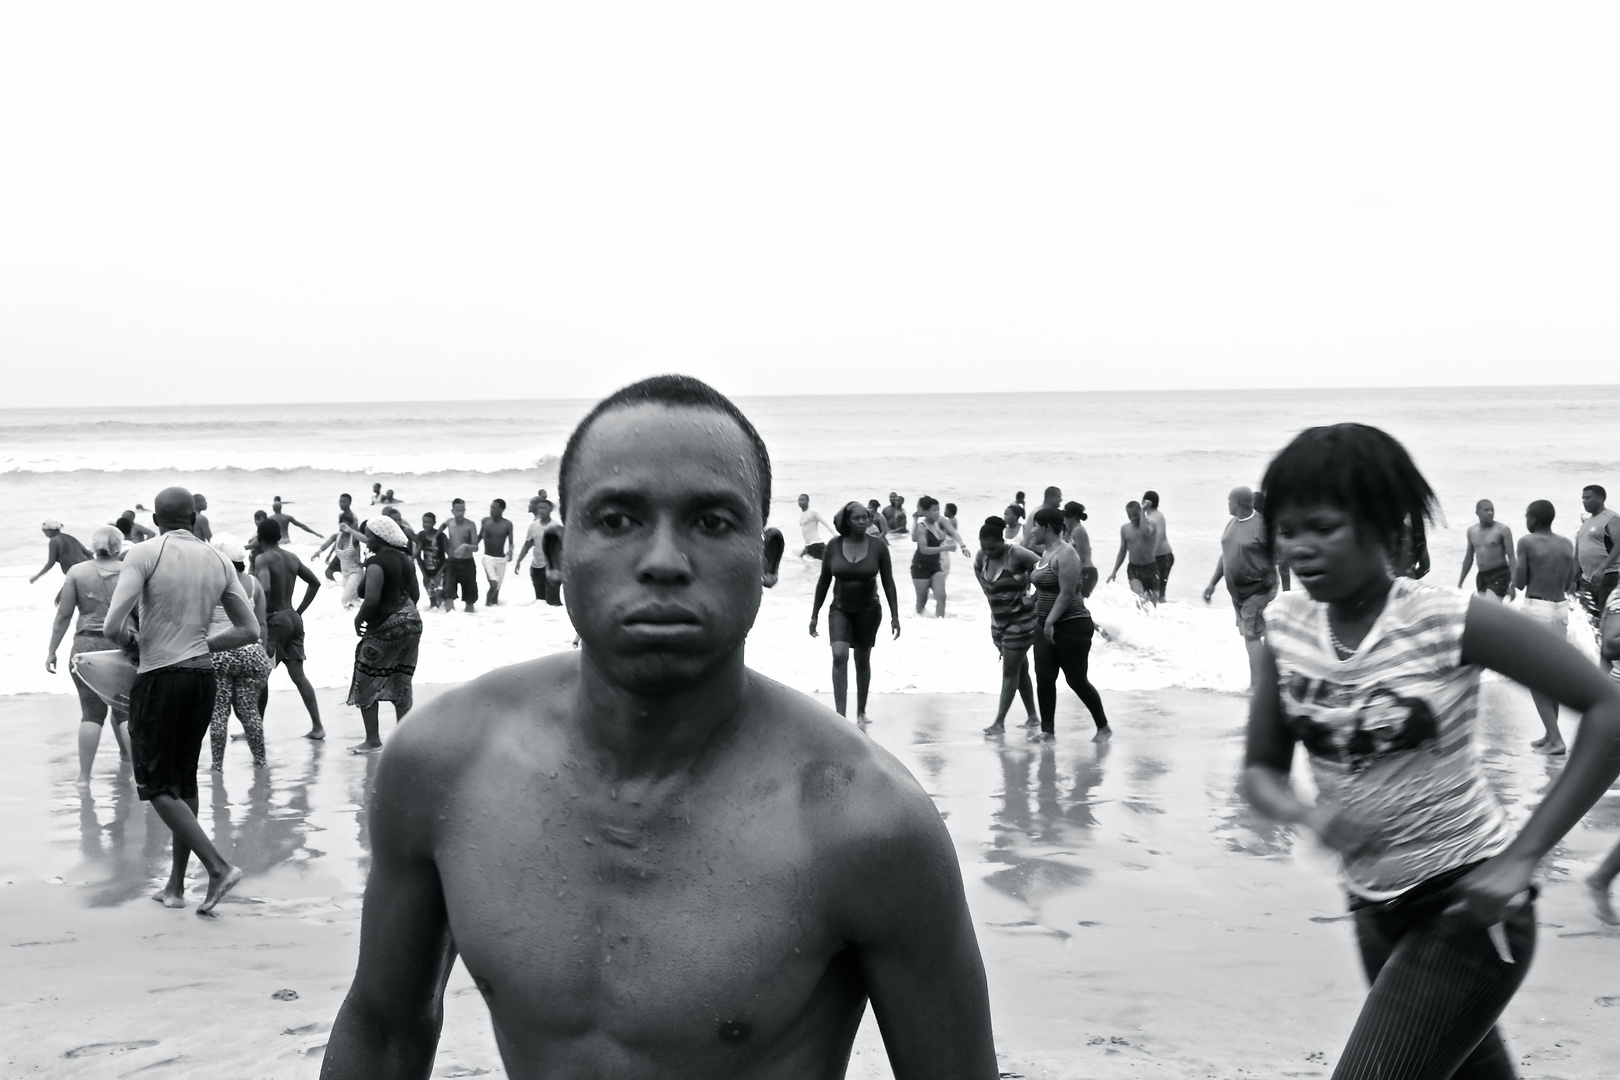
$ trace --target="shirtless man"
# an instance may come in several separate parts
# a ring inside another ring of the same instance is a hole
[[[810,507],[810,497],[802,492],[798,497],[798,504],[800,511],[799,522],[804,542],[804,546],[800,553],[800,558],[812,558],[819,564],[825,551],[825,542],[821,540],[820,531],[824,527],[830,535],[837,535],[836,531],[820,511]]]
[[[425,1077],[433,1064],[445,981],[458,952],[485,999],[509,1075],[639,1078],[817,1078],[841,1075],[869,997],[880,1022],[895,1076],[988,1080],[997,1076],[984,973],[951,841],[927,794],[889,754],[823,706],[746,668],[743,644],[782,553],[781,533],[765,530],[770,462],[759,436],[729,401],[694,379],[666,375],[622,390],[595,407],[570,437],[558,478],[565,533],[546,535],[548,572],[561,575],[582,648],[495,671],[416,710],[384,750],[373,794],[370,869],[357,974],[326,1045],[323,1079]]]
[[[452,610],[459,586],[465,612],[472,613],[479,598],[475,558],[479,528],[465,518],[465,501],[457,497],[452,503],[452,520],[445,524],[442,531],[449,554],[445,564],[443,583],[443,595],[446,602],[446,610]]]
[[[216,687],[211,655],[258,641],[257,617],[231,564],[190,532],[196,510],[189,490],[172,486],[156,495],[154,517],[161,538],[132,550],[126,557],[105,616],[104,636],[121,647],[139,639],[141,663],[129,696],[129,735],[138,796],[149,803],[174,836],[170,880],[154,898],[170,909],[185,906],[186,868],[194,850],[207,870],[209,884],[198,914],[208,914],[243,875],[218,852],[198,821],[197,774],[201,744],[210,728]],[[222,606],[232,626],[210,637],[209,631],[216,606]],[[130,619],[138,614],[138,633]]]
[[[1159,508],[1160,497],[1156,491],[1147,490],[1142,497],[1141,502],[1143,514],[1154,526],[1157,532],[1154,561],[1157,568],[1159,582],[1157,596],[1159,602],[1164,602],[1166,595],[1169,575],[1175,561],[1173,550],[1168,540],[1166,520]]]
[[[1159,581],[1155,553],[1157,546],[1157,530],[1152,521],[1145,516],[1140,503],[1132,501],[1125,504],[1128,520],[1120,529],[1120,544],[1113,569],[1107,581],[1113,583],[1123,562],[1129,557],[1127,580],[1140,605],[1145,602],[1157,605],[1160,594]]]
[[[1509,601],[1515,599],[1516,593],[1513,583],[1515,558],[1511,529],[1494,519],[1494,505],[1489,499],[1480,499],[1475,506],[1478,523],[1467,529],[1467,546],[1457,587],[1462,588],[1470,569],[1477,561],[1476,592],[1481,595],[1489,593]]]
[[[47,559],[41,570],[29,579],[29,584],[33,584],[54,566],[60,566],[64,575],[74,566],[92,558],[91,554],[77,538],[63,532],[61,522],[54,519],[47,519],[41,523],[41,531],[48,541]]]
[[[117,527],[132,544],[143,542],[156,536],[156,532],[139,523],[134,510],[125,510],[112,524]]]
[[[324,740],[325,734],[314,689],[302,669],[306,655],[303,613],[308,609],[321,586],[318,577],[293,553],[281,547],[282,527],[270,516],[256,526],[260,550],[252,568],[266,592],[267,622],[267,649],[272,665],[284,664],[311,718],[312,728],[304,737],[313,740]],[[291,607],[292,591],[300,578],[307,584],[306,592],[297,609]]]
[[[1061,488],[1054,486],[1049,486],[1045,491],[1041,508],[1051,507],[1060,508],[1063,503]],[[1031,532],[1034,526],[1033,513],[1026,515],[1021,536],[1019,543],[1026,548],[1031,548]]]
[[[1553,533],[1550,528],[1555,516],[1554,506],[1544,499],[1530,503],[1526,511],[1527,535],[1520,538],[1511,588],[1524,590],[1522,612],[1545,624],[1561,639],[1567,639],[1568,613],[1567,595],[1573,593],[1576,583],[1576,568],[1573,543]],[[1549,696],[1533,691],[1532,696],[1546,734],[1531,743],[1532,747],[1547,755],[1563,755],[1567,748],[1558,727],[1558,702]]]
[[[497,606],[499,602],[499,592],[514,555],[515,540],[513,523],[503,517],[506,504],[503,499],[497,498],[491,502],[489,515],[480,522],[476,542],[482,545],[481,559],[488,582],[487,606]]]
[[[1588,515],[1577,530],[1574,544],[1579,576],[1578,594],[1594,628],[1600,626],[1608,596],[1614,591],[1620,572],[1620,517],[1605,507],[1606,491],[1602,486],[1593,484],[1583,489],[1582,496],[1583,507]]]
[[[904,509],[904,498],[896,492],[891,491],[888,497],[890,504],[881,510],[882,518],[889,533],[904,533],[909,531],[910,524]]]
[[[193,493],[194,508],[196,512],[195,519],[190,531],[199,539],[206,543],[211,542],[213,536],[210,523],[205,513],[208,507],[207,497],[200,493]]]
[[[299,521],[292,515],[284,512],[282,501],[278,496],[273,498],[272,511],[268,518],[276,523],[280,532],[280,542],[285,543],[289,538],[289,526],[295,525],[312,535],[320,536],[316,531]]]

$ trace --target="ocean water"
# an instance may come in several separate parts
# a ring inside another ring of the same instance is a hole
[[[1200,595],[1215,566],[1228,489],[1257,482],[1271,455],[1302,427],[1348,419],[1381,425],[1406,444],[1440,496],[1447,521],[1430,536],[1436,583],[1454,585],[1475,500],[1489,497],[1517,534],[1527,502],[1547,497],[1560,512],[1553,529],[1568,536],[1580,517],[1579,489],[1596,481],[1620,496],[1620,387],[1409,390],[816,396],[739,399],[770,447],[775,477],[772,519],[798,551],[796,495],[803,490],[828,515],[846,500],[929,494],[957,505],[964,535],[1023,489],[1034,507],[1049,483],[1087,506],[1095,558],[1106,576],[1117,548],[1124,502],[1158,490],[1177,558],[1167,606],[1140,614],[1122,584],[1100,587],[1090,605],[1109,637],[1093,649],[1093,680],[1106,690],[1187,687],[1237,692],[1247,683],[1242,651],[1223,592],[1207,607]],[[54,516],[79,538],[176,482],[207,494],[214,530],[249,535],[253,512],[280,494],[291,512],[324,535],[334,527],[337,494],[350,491],[364,512],[372,482],[394,489],[412,523],[426,509],[447,517],[450,498],[464,497],[476,517],[491,498],[503,497],[521,522],[526,499],[542,486],[555,492],[557,462],[568,434],[592,402],[505,400],[485,402],[96,409],[0,410],[0,481],[11,513],[0,521],[0,693],[70,690],[65,677],[43,671],[58,571],[30,587],[25,579],[44,562],[39,520]],[[901,642],[879,642],[874,689],[885,691],[991,691],[997,684],[985,605],[964,559],[956,558],[946,620],[912,618],[910,582],[898,581],[906,617]],[[419,679],[457,682],[499,664],[568,646],[572,634],[562,613],[535,603],[523,579],[510,581],[502,609],[429,618]],[[806,691],[829,689],[826,643],[805,632],[816,566],[790,557],[779,586],[767,594],[748,651],[751,665]],[[322,685],[346,685],[354,638],[332,588],[310,610],[310,673]],[[307,556],[316,542],[296,529],[294,549]],[[909,542],[894,547],[897,567],[909,560]]]

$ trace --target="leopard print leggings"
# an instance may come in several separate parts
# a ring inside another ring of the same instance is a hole
[[[221,771],[227,742],[229,716],[233,706],[245,732],[255,767],[263,767],[266,763],[262,718],[259,709],[259,696],[272,670],[268,656],[261,644],[255,643],[235,649],[212,654],[216,683],[215,703],[211,727],[211,745],[214,771]]]

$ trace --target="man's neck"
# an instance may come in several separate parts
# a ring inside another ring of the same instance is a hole
[[[1241,515],[1234,515],[1237,521],[1241,522],[1245,522],[1255,517],[1256,511],[1251,509]]]
[[[190,534],[191,525],[189,523],[185,524],[172,524],[158,523],[158,530],[160,535],[177,532]]]
[[[715,672],[672,694],[652,696],[632,692],[609,678],[593,663],[587,645],[583,647],[576,719],[586,742],[596,751],[612,775],[621,778],[640,776],[658,777],[693,767],[739,720],[751,688],[741,646]]]

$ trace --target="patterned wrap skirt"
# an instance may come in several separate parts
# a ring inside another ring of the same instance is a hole
[[[406,606],[369,628],[357,645],[352,680],[347,705],[365,708],[384,700],[391,701],[408,709],[412,701],[412,682],[418,658],[418,649],[424,624],[415,606]]]

